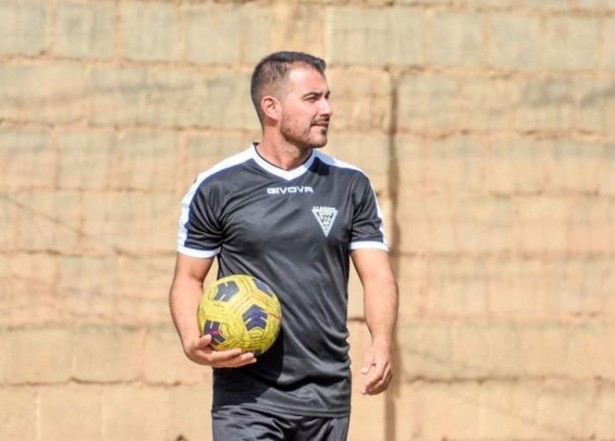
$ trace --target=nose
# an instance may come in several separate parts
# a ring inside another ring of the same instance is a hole
[[[331,116],[333,113],[333,109],[331,104],[327,98],[323,98],[321,101],[320,112],[322,115]]]

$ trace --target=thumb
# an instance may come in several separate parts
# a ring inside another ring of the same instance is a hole
[[[371,367],[373,364],[373,359],[370,355],[366,354],[363,359],[362,367],[361,368],[361,372],[362,374],[366,374],[370,371]]]
[[[210,334],[206,334],[199,337],[195,345],[199,348],[203,348],[208,347],[212,340],[212,336]]]

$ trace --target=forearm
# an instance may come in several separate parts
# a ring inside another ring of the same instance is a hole
[[[197,280],[191,278],[179,276],[175,278],[171,287],[169,297],[170,310],[173,322],[183,344],[190,340],[198,337],[200,333],[198,327],[196,314],[202,293],[202,284]]]
[[[380,345],[384,345],[388,350],[392,350],[393,338],[397,319],[398,305],[398,291],[397,284],[393,275],[391,272],[364,282],[365,315],[366,323],[372,337],[372,343]]]
[[[366,376],[362,393],[368,395],[378,394],[386,390],[393,376],[393,368],[392,357],[398,306],[398,289],[388,257],[380,253],[363,253],[364,259],[358,257],[360,275],[362,279],[364,289],[365,313],[366,322],[373,340],[364,354],[361,371]]]
[[[177,256],[175,272],[171,286],[169,296],[169,303],[172,319],[178,333],[185,348],[187,342],[198,338],[200,334],[197,323],[197,313],[198,307],[203,291],[203,284],[206,277],[213,262],[213,258],[205,259],[200,259],[186,256],[178,253]]]

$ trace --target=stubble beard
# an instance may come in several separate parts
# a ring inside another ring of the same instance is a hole
[[[311,124],[298,135],[294,131],[282,129],[281,134],[288,143],[296,146],[303,150],[305,150],[324,147],[327,143],[328,139],[327,137],[328,131],[328,127],[316,126]],[[317,140],[314,134],[315,130],[313,129],[318,129]]]

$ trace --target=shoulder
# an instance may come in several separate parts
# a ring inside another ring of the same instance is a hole
[[[318,160],[327,166],[354,175],[362,176],[367,178],[367,174],[363,170],[356,166],[347,162],[338,159],[332,156],[319,151],[315,151],[317,161]]]
[[[318,151],[316,153],[316,159],[318,160],[331,171],[331,175],[337,180],[338,178],[346,182],[354,188],[368,189],[371,188],[371,183],[367,174],[360,168],[354,165]]]
[[[200,173],[194,182],[199,186],[204,182],[219,177],[227,172],[233,171],[233,170],[251,160],[253,157],[252,149],[248,148],[217,163],[208,169]]]
[[[252,150],[248,148],[217,163],[208,169],[198,174],[197,178],[193,182],[185,195],[183,199],[183,205],[188,205],[198,195],[209,197],[222,194],[224,191],[223,187],[236,180],[234,179],[227,179],[229,173],[235,173],[245,164],[253,158]]]

